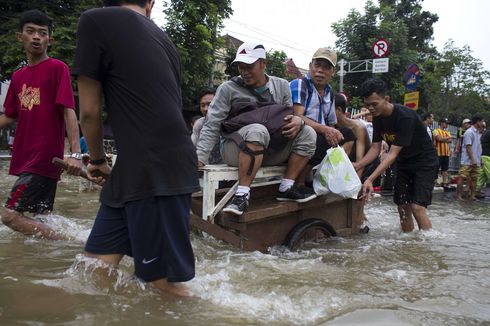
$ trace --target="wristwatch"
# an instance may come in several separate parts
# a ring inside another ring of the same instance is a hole
[[[82,160],[82,154],[78,152],[74,152],[76,153],[71,153],[70,158],[72,158],[78,160]]]

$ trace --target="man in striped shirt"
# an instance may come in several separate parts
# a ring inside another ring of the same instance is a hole
[[[441,171],[442,179],[442,186],[447,188],[448,182],[448,173],[450,150],[451,136],[450,132],[446,130],[448,126],[448,121],[446,118],[442,118],[439,122],[439,127],[433,131],[433,138],[437,153],[439,161],[439,167]]]

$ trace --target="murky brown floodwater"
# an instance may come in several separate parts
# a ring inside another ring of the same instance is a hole
[[[208,237],[193,237],[197,266],[197,277],[188,284],[197,297],[177,300],[144,290],[144,285],[131,278],[132,262],[126,258],[114,283],[104,282],[78,262],[98,206],[97,193],[78,193],[78,179],[65,176],[60,184],[54,213],[47,221],[54,227],[60,228],[77,240],[57,242],[27,238],[0,225],[0,325],[7,325],[114,325],[432,325],[490,325],[490,202],[462,203],[454,201],[453,194],[437,193],[429,212],[434,227],[432,231],[401,234],[394,206],[389,198],[376,198],[366,207],[371,229],[370,234],[351,238],[340,238],[313,245],[306,250],[292,253],[276,247],[272,255],[242,252]],[[8,161],[0,161],[0,200],[3,204],[15,178],[7,175]]]

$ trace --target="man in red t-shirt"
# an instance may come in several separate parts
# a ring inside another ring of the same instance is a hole
[[[19,30],[16,34],[18,41],[22,43],[27,57],[28,64],[13,73],[4,104],[5,112],[0,117],[0,128],[8,127],[17,121],[17,125],[9,173],[19,177],[13,187],[6,204],[1,210],[2,222],[11,228],[26,235],[33,235],[51,239],[60,239],[64,238],[42,222],[26,217],[22,213],[45,214],[52,210],[58,181],[61,173],[60,169],[51,163],[53,157],[63,158],[65,134],[66,129],[72,153],[71,157],[67,159],[69,174],[79,175],[82,167],[79,140],[79,131],[74,106],[73,92],[71,86],[69,69],[63,62],[49,57],[46,52],[51,40],[52,23],[45,13],[38,10],[31,10],[23,13],[20,18]]]

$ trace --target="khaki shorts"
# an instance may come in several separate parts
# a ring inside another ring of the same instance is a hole
[[[461,165],[459,172],[460,177],[467,179],[475,180],[476,181],[480,172],[480,168],[479,166],[467,165]]]

